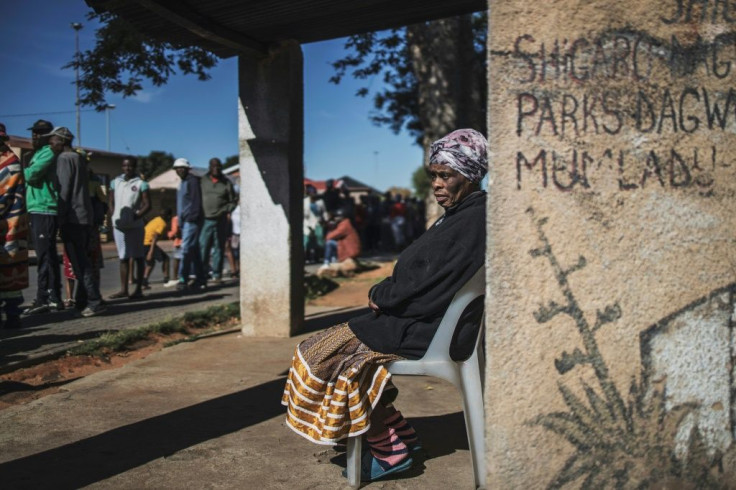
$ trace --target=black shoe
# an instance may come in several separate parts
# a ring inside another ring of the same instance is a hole
[[[47,302],[47,306],[52,310],[57,311],[62,311],[65,309],[62,301],[58,299],[53,298],[49,298]]]
[[[198,294],[206,292],[207,288],[206,283],[199,283],[195,282],[188,285],[184,285],[181,290],[177,285],[177,290],[181,291],[186,294]]]
[[[21,318],[17,315],[7,316],[6,321],[2,324],[2,328],[7,329],[18,329],[23,327]]]
[[[47,303],[41,302],[36,299],[34,299],[31,303],[28,308],[23,311],[23,315],[28,315],[44,313],[49,311],[49,306]]]

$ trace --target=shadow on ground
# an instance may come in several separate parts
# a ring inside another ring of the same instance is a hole
[[[0,381],[0,397],[8,394],[22,392],[32,392],[44,390],[49,388],[60,387],[77,380],[80,377],[76,377],[65,380],[56,382],[48,382],[41,385],[33,385],[26,383],[14,381]]]
[[[224,299],[230,296],[228,293],[213,291],[203,295],[184,295],[175,291],[163,291],[146,295],[142,300],[132,301],[109,301],[106,313],[93,318],[76,318],[73,309],[30,316],[23,318],[24,328],[11,330],[0,330],[0,373],[6,367],[30,358],[32,353],[36,353],[45,346],[62,345],[98,338],[103,332],[120,330],[120,322],[110,323],[104,319],[126,314],[168,308],[175,308],[195,302],[210,302]],[[150,319],[150,323],[161,321],[172,315],[167,313],[159,316],[153,314]],[[64,328],[66,322],[75,322],[74,328]],[[58,331],[63,328],[63,333]],[[63,351],[56,353],[61,355]]]
[[[71,489],[84,487],[163,457],[168,457],[191,446],[232,433],[282,414],[285,410],[280,404],[280,398],[283,392],[284,379],[277,379],[251,388],[105,432],[95,436],[29,456],[0,464],[3,488],[42,488]]]
[[[410,418],[409,422],[413,425],[421,440],[424,449],[416,451],[411,455],[414,461],[411,469],[392,477],[386,478],[386,480],[400,480],[415,477],[423,473],[425,469],[425,461],[451,454],[458,450],[469,450],[465,427],[463,412],[456,412],[448,414],[433,416]],[[331,462],[342,467],[346,466],[345,445],[339,445],[334,448],[342,454],[332,457]],[[367,445],[363,444],[362,451],[369,450]]]
[[[37,335],[26,337],[16,337],[8,339],[2,339],[0,346],[0,372],[3,372],[4,368],[21,361],[28,359],[30,356],[24,353],[32,352],[46,345],[62,344],[94,339],[100,336],[101,331],[97,330],[74,334]]]

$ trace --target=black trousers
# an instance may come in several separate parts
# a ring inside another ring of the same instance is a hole
[[[61,287],[59,258],[56,247],[56,239],[58,228],[57,216],[30,213],[30,219],[32,238],[37,260],[37,287],[36,298],[37,302],[44,303],[50,299],[56,302],[61,302]]]
[[[74,274],[81,287],[76,287],[77,295],[75,299],[78,308],[82,309],[86,306],[93,308],[97,307],[100,303],[101,297],[99,289],[99,285],[89,257],[90,241],[92,229],[89,225],[73,224],[68,223],[61,226],[61,235],[64,245],[66,253],[71,263]]]

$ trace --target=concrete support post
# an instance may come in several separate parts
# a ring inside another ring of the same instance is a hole
[[[303,62],[300,46],[296,43],[285,43],[265,58],[241,56],[239,60],[239,129],[241,189],[240,193],[241,213],[241,278],[240,297],[242,330],[245,335],[286,337],[298,333],[303,323],[304,312],[302,227],[303,213]]]
[[[563,0],[552,2],[491,0],[489,23],[489,119],[491,156],[488,251],[486,418],[488,458],[488,488],[681,488],[705,485],[729,487],[736,483],[736,212],[736,50],[736,13],[733,2],[665,0]]]

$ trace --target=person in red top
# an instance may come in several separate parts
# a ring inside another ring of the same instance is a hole
[[[390,214],[391,228],[394,239],[394,243],[399,252],[405,248],[406,242],[405,227],[406,219],[405,221],[406,206],[401,195],[397,194],[395,197],[395,201],[390,209]]]
[[[342,262],[348,259],[355,259],[360,255],[361,249],[360,239],[357,232],[347,217],[344,209],[341,208],[336,211],[335,216],[337,223],[335,227],[326,234],[325,255],[325,266],[329,266],[330,263],[335,261]]]

